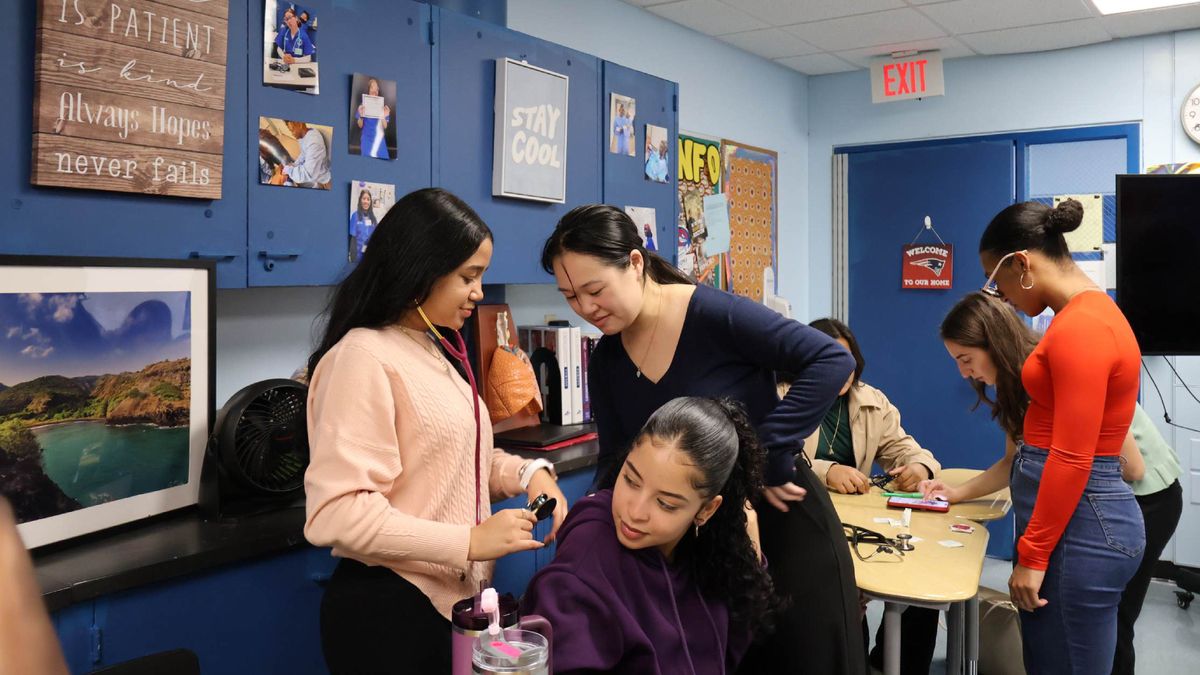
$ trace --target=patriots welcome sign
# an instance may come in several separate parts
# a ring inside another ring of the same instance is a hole
[[[952,288],[953,270],[953,245],[940,243],[935,245],[925,244],[910,244],[902,247],[902,289],[907,290],[935,289],[944,290]]]

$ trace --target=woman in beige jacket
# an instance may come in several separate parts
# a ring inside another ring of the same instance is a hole
[[[882,469],[894,477],[888,488],[900,491],[914,491],[921,480],[936,478],[941,467],[931,452],[921,445],[901,427],[899,411],[881,391],[863,382],[861,376],[865,363],[855,338],[847,326],[837,319],[814,320],[810,325],[832,337],[854,355],[856,368],[819,428],[804,442],[804,451],[812,465],[814,473],[832,490],[842,493],[865,493],[870,487],[869,478],[873,464],[878,463]]]
[[[876,463],[894,479],[886,488],[898,491],[914,491],[922,480],[936,478],[941,467],[930,451],[923,447],[901,427],[899,411],[881,391],[861,381],[865,362],[853,333],[845,324],[835,319],[828,318],[815,320],[809,325],[831,336],[854,356],[856,367],[817,431],[805,440],[803,449],[816,475],[833,491],[844,493],[864,493],[869,490],[872,465]],[[929,672],[937,636],[938,610],[910,606],[901,616],[901,675]],[[868,660],[878,669],[882,669],[884,633],[882,622]],[[864,642],[870,644],[865,617],[863,622]]]

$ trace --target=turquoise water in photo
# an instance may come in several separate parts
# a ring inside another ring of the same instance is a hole
[[[86,421],[37,428],[32,430],[43,450],[43,461],[47,474],[63,491],[86,507],[183,484],[188,481],[188,427],[164,428],[146,424],[119,426],[109,426],[99,421]]]

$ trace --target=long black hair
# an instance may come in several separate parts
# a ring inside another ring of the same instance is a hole
[[[408,311],[427,298],[437,280],[452,272],[470,258],[484,241],[492,239],[492,232],[471,207],[450,192],[437,188],[426,188],[409,193],[392,206],[373,232],[370,243],[357,266],[335,289],[325,313],[327,317],[323,337],[309,359],[308,370],[310,376],[325,353],[355,327],[379,328],[396,322]]]
[[[723,502],[697,534],[690,530],[676,547],[676,560],[687,566],[703,593],[726,600],[733,620],[755,627],[769,628],[772,614],[777,604],[771,580],[757,555],[746,531],[747,520],[744,505],[760,492],[764,453],[743,405],[732,400],[697,397],[680,397],[671,400],[654,412],[642,428],[634,443],[647,439],[669,442],[686,455],[699,472],[701,478],[692,485],[707,499],[720,495]]]
[[[1064,234],[1079,228],[1083,217],[1083,205],[1075,199],[1066,199],[1053,208],[1038,202],[1025,202],[1012,205],[1004,209],[994,216],[981,237],[979,247],[980,254],[987,251],[999,257],[1018,250],[1035,250],[1056,261],[1071,260]]]
[[[542,268],[549,274],[554,274],[554,261],[567,251],[594,257],[606,265],[622,269],[629,268],[631,251],[638,251],[645,262],[645,274],[659,284],[693,284],[692,280],[656,253],[645,248],[638,229],[631,218],[622,210],[608,204],[590,204],[574,208],[562,217],[544,244],[541,257]]]
[[[361,205],[361,199],[363,195],[367,195],[372,203],[373,205],[373,197],[368,189],[362,189],[358,197],[356,204],[356,212],[360,219],[364,221],[368,221],[373,225],[378,225],[377,220],[372,207],[369,206],[365,211]]]
[[[836,340],[840,338],[846,341],[849,346],[849,350],[855,361],[853,384],[859,384],[865,365],[865,360],[862,354],[858,343],[854,335],[847,325],[838,319],[828,317],[813,321],[808,325]]]
[[[1021,379],[1021,372],[1024,362],[1037,345],[1038,337],[1008,304],[975,291],[961,299],[943,319],[940,329],[941,339],[986,351],[996,370],[996,399],[992,400],[987,394],[986,385],[976,380],[971,383],[978,397],[972,411],[984,402],[990,407],[991,415],[1014,442],[1022,440],[1024,419],[1029,403],[1029,398]]]

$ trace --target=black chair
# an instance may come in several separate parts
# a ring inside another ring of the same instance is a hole
[[[187,649],[176,649],[148,655],[93,671],[90,675],[201,675],[199,660],[195,653]]]

